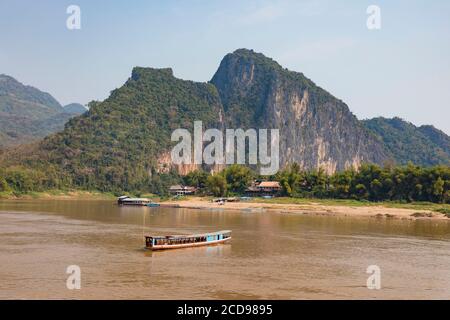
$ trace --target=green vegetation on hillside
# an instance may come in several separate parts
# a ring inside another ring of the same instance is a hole
[[[49,94],[39,90],[30,86],[26,86],[9,76],[4,75],[0,75],[0,147],[8,147],[23,143],[29,143],[40,139],[51,133],[62,130],[67,121],[78,114],[73,108],[67,111]]]
[[[450,165],[450,137],[441,131],[431,126],[424,126],[418,127],[399,118],[387,119],[382,117],[363,121],[364,125],[370,130],[375,133],[384,144],[392,156],[398,164],[406,164],[410,161],[416,163],[426,166],[438,165],[439,164]]]

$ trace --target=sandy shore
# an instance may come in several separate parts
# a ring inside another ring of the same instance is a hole
[[[269,211],[287,214],[322,215],[333,216],[368,217],[380,217],[412,220],[419,219],[437,219],[450,220],[443,214],[428,210],[397,208],[392,208],[381,206],[357,206],[335,205],[326,205],[312,201],[304,204],[278,204],[274,203],[242,202],[228,202],[222,205],[209,201],[204,198],[197,197],[184,200],[170,201],[163,202],[163,206],[176,206],[182,208],[214,210],[235,210],[253,212]]]
[[[333,204],[320,203],[320,200],[315,201],[313,200],[300,203],[284,203],[283,198],[279,198],[281,203],[271,202],[254,202],[250,201],[232,202],[227,202],[223,205],[211,202],[210,199],[202,197],[190,197],[180,200],[170,200],[161,202],[161,206],[168,207],[175,207],[193,209],[218,210],[229,210],[249,212],[259,212],[268,211],[283,214],[293,214],[312,215],[335,216],[366,217],[389,218],[409,220],[424,219],[437,219],[450,221],[444,214],[434,211],[430,208],[402,208],[401,205],[393,207],[380,205],[351,205],[345,203]],[[21,195],[17,197],[13,195],[1,196],[0,200],[12,201],[17,200],[99,200],[116,201],[116,197],[111,194],[97,192],[79,191],[67,191],[69,192],[51,193],[45,192],[25,195]]]

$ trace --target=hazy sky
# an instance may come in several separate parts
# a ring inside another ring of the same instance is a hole
[[[110,91],[122,85],[130,75],[133,66],[172,67],[177,77],[197,81],[209,81],[224,55],[238,48],[249,48],[273,58],[285,67],[302,72],[320,86],[346,102],[358,118],[399,116],[416,124],[432,124],[450,134],[450,0],[366,1],[362,0],[346,1],[327,0],[303,1],[213,1],[101,1],[83,0],[61,1],[42,0],[36,1],[0,0],[0,72],[14,76],[20,81],[50,93],[62,103],[79,102],[84,104],[92,100],[102,100],[108,96]],[[366,27],[367,7],[373,3],[381,8],[381,30],[371,31]],[[81,30],[66,29],[67,7],[76,3],[81,9]]]

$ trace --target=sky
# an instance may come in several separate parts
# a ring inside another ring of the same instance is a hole
[[[194,0],[172,1],[42,0],[38,1],[0,0],[0,73],[11,75],[23,83],[50,93],[63,104],[74,102],[86,104],[91,100],[104,100],[113,89],[121,86],[130,76],[133,67],[171,67],[178,78],[203,82],[210,81],[224,55],[239,48],[252,49],[274,59],[287,69],[302,72],[317,84],[348,104],[352,112],[360,119],[382,116],[387,117],[398,116],[417,125],[432,124],[450,135],[450,0],[393,0],[385,1],[369,0],[282,0],[276,1]],[[81,10],[81,29],[69,30],[65,21],[71,16],[66,12],[68,5],[78,5]],[[377,5],[381,11],[381,30],[368,30],[366,22],[370,15],[366,12],[369,5]]]

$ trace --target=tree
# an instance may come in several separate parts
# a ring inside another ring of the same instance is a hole
[[[450,190],[447,190],[444,195],[443,202],[444,203],[449,203],[450,205]]]
[[[282,194],[289,196],[293,196],[299,193],[302,179],[302,176],[299,165],[297,163],[293,163],[290,167],[280,172],[276,177],[279,181],[282,188]]]
[[[202,170],[196,170],[188,173],[183,179],[184,184],[191,186],[194,186],[200,188],[205,186],[208,177],[208,173]]]
[[[382,184],[378,179],[374,179],[370,184],[370,199],[373,200],[377,201],[382,200],[382,189],[383,185]]]
[[[7,182],[6,181],[3,177],[0,177],[0,192],[7,191],[9,191],[9,187]]]
[[[244,192],[246,188],[250,185],[253,178],[253,174],[249,168],[244,166],[235,164],[228,167],[222,172],[226,180],[227,186],[228,191],[237,192],[235,193],[240,193]]]
[[[355,174],[353,170],[347,170],[343,172],[338,172],[333,175],[330,179],[331,186],[332,190],[332,192],[331,196],[338,198],[348,198],[350,195],[351,188],[353,179]]]
[[[433,185],[433,190],[432,192],[435,197],[437,202],[442,202],[444,194],[444,181],[440,176]]]
[[[13,167],[15,168],[8,169],[5,174],[5,179],[9,185],[13,190],[21,192],[36,191],[33,184],[37,182],[36,179],[32,179],[31,175],[31,171],[18,167]]]
[[[215,174],[217,175],[212,175],[207,178],[206,185],[207,190],[215,196],[225,196],[227,192],[227,182],[225,178],[222,174]]]
[[[327,193],[328,185],[328,177],[323,168],[319,168],[317,171],[313,171],[311,174],[313,186],[312,184],[312,194],[313,196],[321,198],[326,197]]]
[[[367,199],[368,197],[367,189],[364,184],[359,184],[355,186],[356,193],[356,197],[359,199]]]

